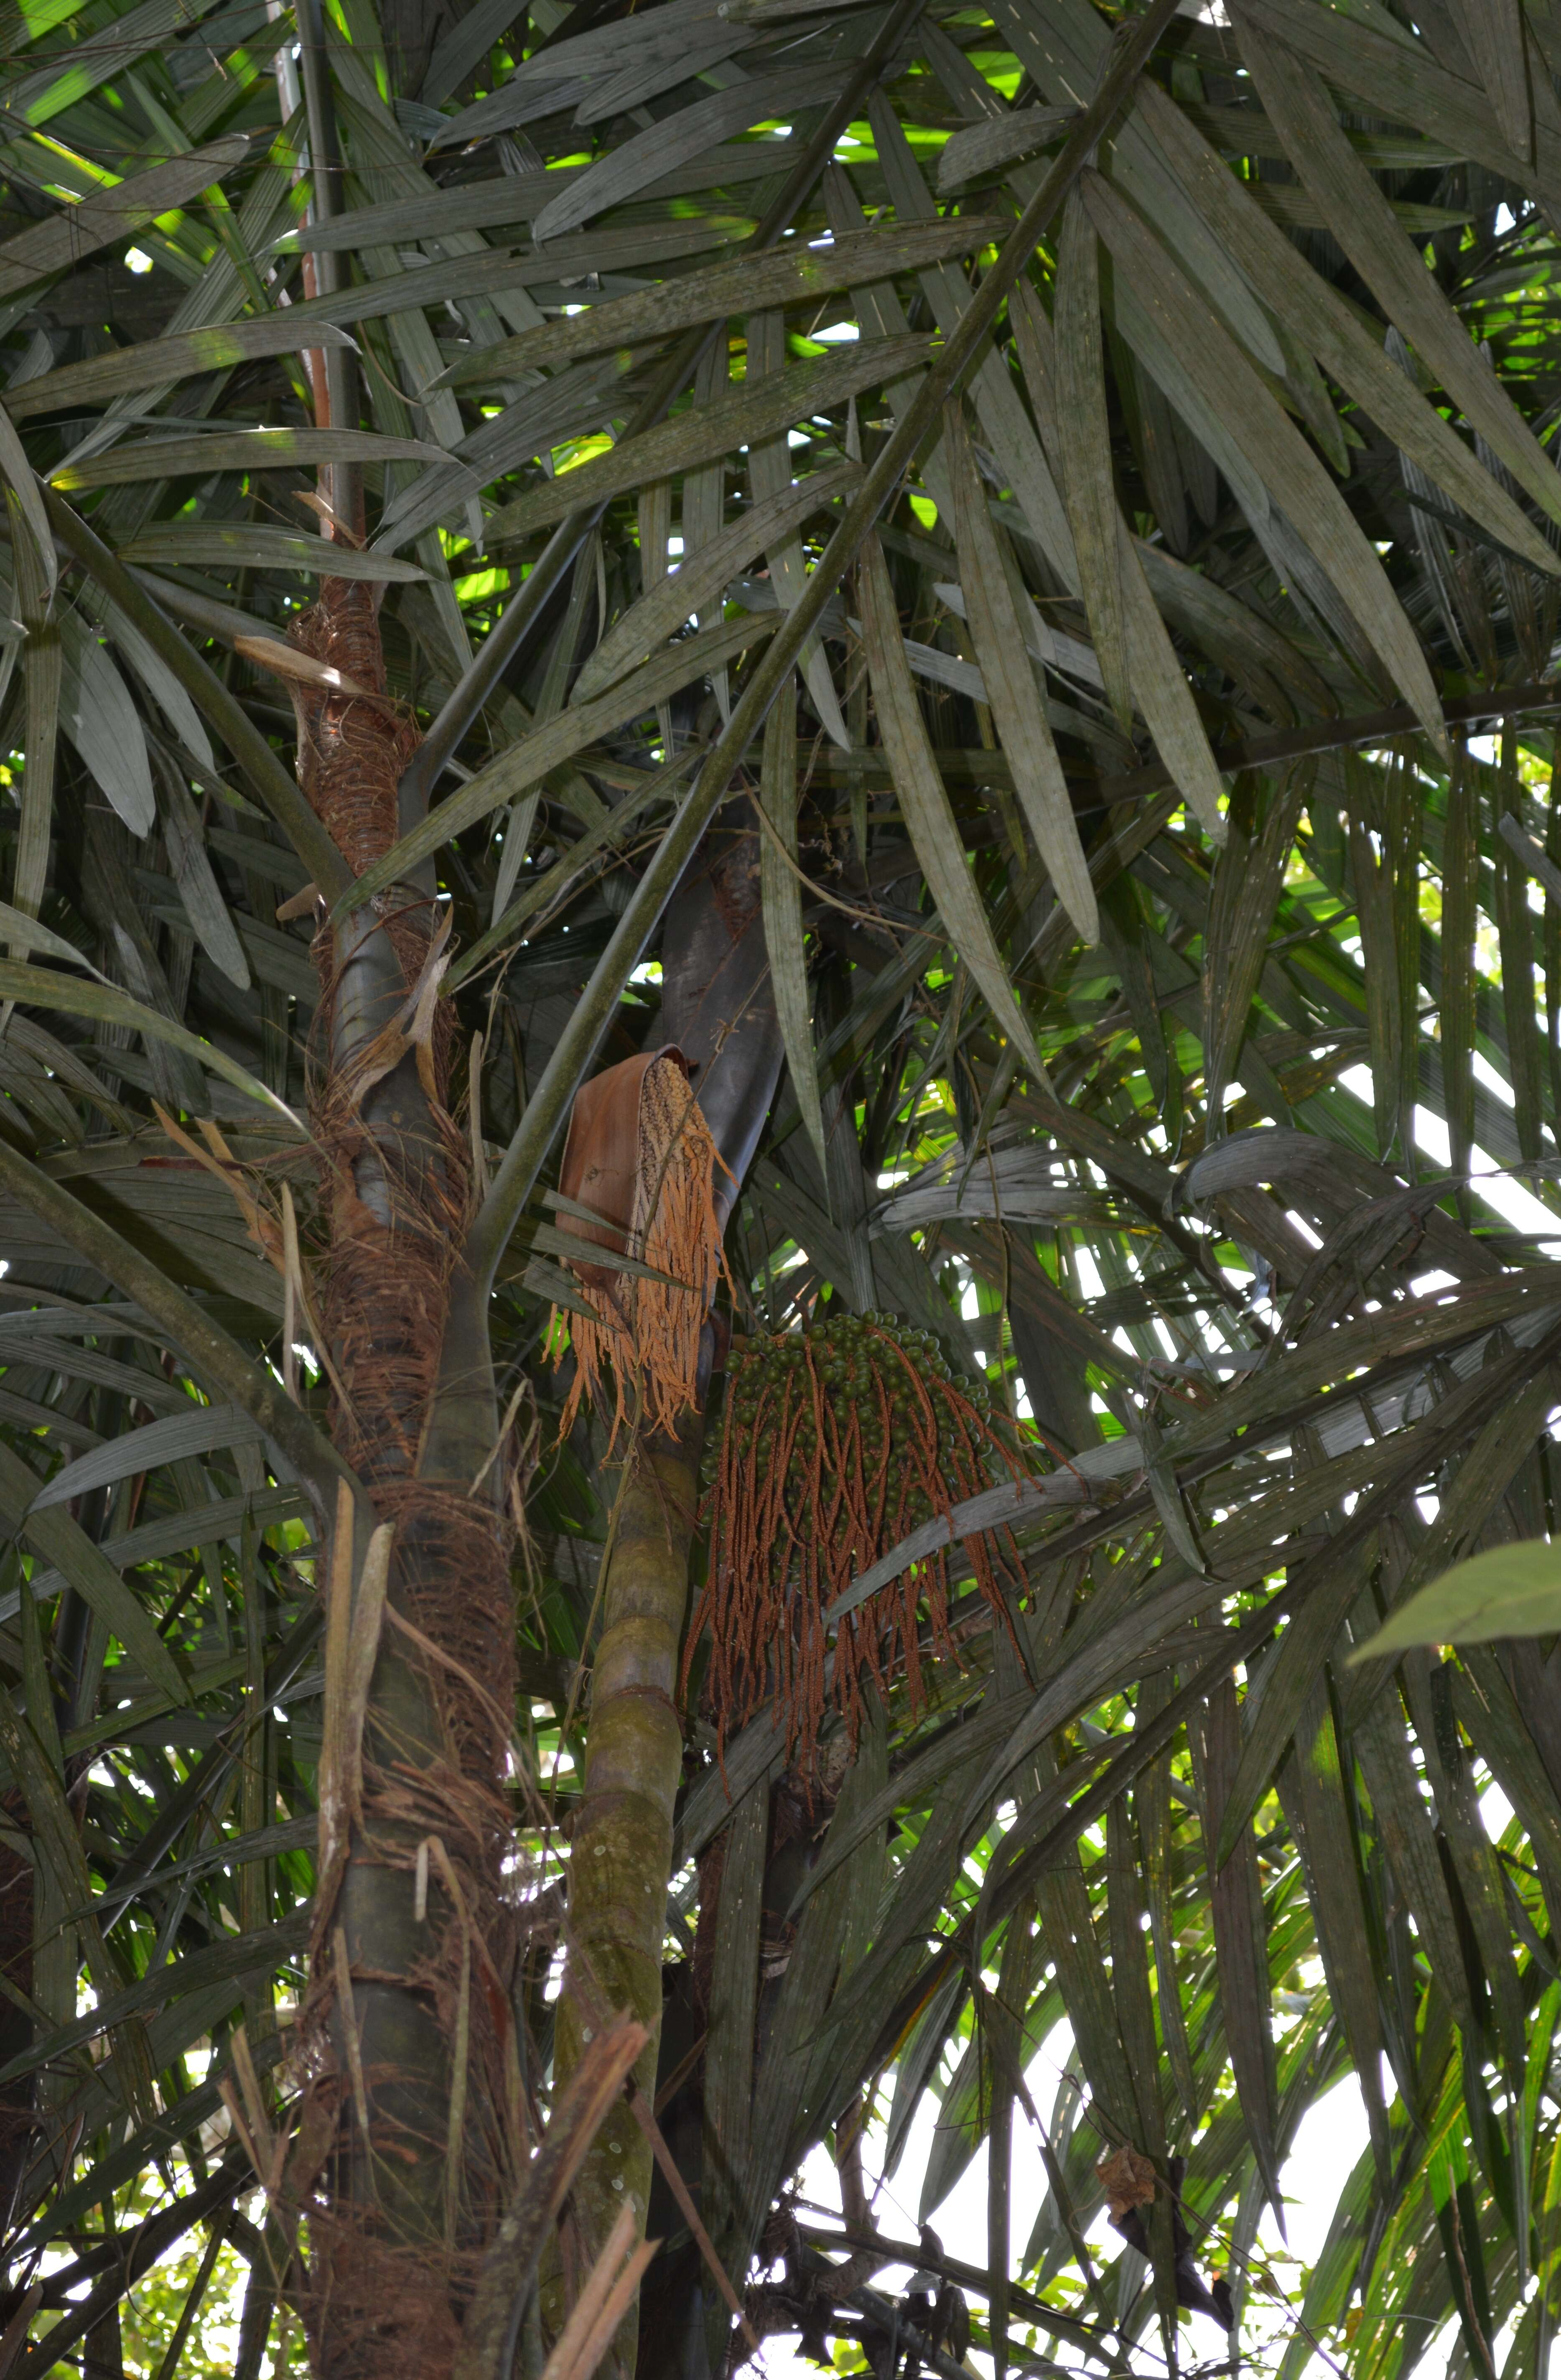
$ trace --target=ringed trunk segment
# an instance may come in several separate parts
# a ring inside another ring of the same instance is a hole
[[[687,1615],[714,1324],[707,1319],[695,1398],[673,1431],[640,1432],[630,1451],[603,1586],[603,1630],[593,1670],[586,1772],[571,1841],[568,1965],[556,2019],[555,2075],[564,2084],[604,2015],[627,2009],[647,2030],[635,2077],[653,2104],[662,2012],[662,1961],[676,1799],[683,1777],[684,1725],[677,1705],[679,1666]],[[763,936],[757,842],[744,800],[732,804],[708,834],[669,912],[663,943],[662,1026],[682,1051],[719,1158],[711,1184],[716,1222],[724,1227],[773,1100],[783,1057]],[[587,2254],[597,2251],[627,2204],[643,2231],[651,2176],[651,2149],[627,2114],[602,2128],[584,2162],[575,2193]],[[619,2370],[632,2374],[635,2361],[637,2304],[617,2334]],[[555,2329],[563,2298],[550,2282],[543,2310]]]
[[[568,1970],[555,2025],[555,2077],[563,2088],[606,2018],[626,2010],[647,2030],[634,2075],[647,2102],[654,2102],[662,2007],[662,1950],[675,1801],[682,1776],[684,1739],[674,1697],[697,1500],[703,1413],[696,1409],[674,1436],[642,1441],[634,1450],[622,1492],[604,1599],[604,1624],[595,1667],[582,1801],[571,1838]],[[586,2254],[598,2253],[623,2209],[629,2206],[643,2235],[649,2195],[653,2152],[626,2106],[603,2126],[584,2161],[574,2196]],[[551,2332],[561,2330],[565,2310],[557,2277],[544,2289],[543,2311]],[[617,2336],[621,2370],[633,2372],[636,2313],[631,2309]]]
[[[325,1241],[321,1305],[334,1373],[331,1431],[392,1535],[376,1579],[344,1504],[327,1583],[327,1753],[309,1993],[299,2031],[308,2084],[287,2196],[310,2216],[310,2330],[315,2366],[329,2380],[378,2380],[388,2367],[442,2380],[458,2354],[464,2304],[526,2156],[509,1990],[517,1948],[502,1882],[513,1835],[505,1789],[514,1701],[514,1638],[507,1536],[493,1500],[467,1491],[496,1435],[490,1368],[466,1361],[461,1428],[438,1427],[434,1397],[453,1319],[467,1342],[473,1318],[458,1263],[472,1193],[468,1143],[450,1112],[451,1023],[439,1000],[441,921],[428,892],[397,885],[314,943],[322,992],[310,1083]],[[296,687],[299,781],[311,808],[356,875],[391,848],[399,834],[397,783],[416,734],[388,698],[377,613],[364,584],[328,579],[293,638],[366,695]]]

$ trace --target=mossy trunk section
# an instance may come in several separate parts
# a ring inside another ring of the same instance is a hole
[[[635,1450],[619,1503],[603,1592],[603,1632],[594,1665],[586,1774],[571,1847],[569,1960],[555,2035],[555,2077],[560,2087],[575,2069],[589,2027],[625,2009],[646,2025],[650,2036],[635,2073],[647,2103],[653,2103],[662,2009],[662,1962],[675,1805],[682,1775],[684,1730],[676,1698],[697,1507],[706,1367],[702,1368],[701,1409],[687,1415],[677,1438],[647,1439]],[[783,1056],[760,914],[757,836],[746,799],[731,803],[714,822],[667,913],[659,1041],[679,1047],[691,1065],[696,1094],[720,1152],[714,1199],[725,1222],[770,1111]],[[576,2183],[575,2202],[589,2254],[631,2196],[642,2228],[647,2206],[653,2153],[628,2108],[599,2133]],[[622,2325],[615,2347],[620,2374],[635,2372],[638,2309]],[[545,2294],[544,2314],[554,2330],[563,2313],[555,2283]]]
[[[603,1631],[595,1665],[587,1767],[579,1815],[572,1839],[568,1973],[558,2012],[555,2057],[560,2083],[574,2071],[584,2047],[610,2017],[628,2010],[649,2031],[635,2076],[648,2101],[653,2101],[662,2004],[662,1956],[675,1802],[682,1775],[683,1732],[675,1698],[697,1498],[704,1415],[692,1413],[675,1440],[661,1439],[636,1449],[622,1492],[603,1595]],[[575,2186],[575,2202],[587,2259],[600,2247],[623,2204],[632,2203],[642,2229],[648,2202],[653,2153],[627,2106],[599,2131]],[[634,2369],[634,2315],[618,2337],[623,2370]],[[562,2311],[551,2302],[544,2310],[555,2328]]]

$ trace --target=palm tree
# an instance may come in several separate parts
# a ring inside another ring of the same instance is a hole
[[[479,0],[458,18],[360,0],[56,0],[1,15],[0,465],[6,495],[0,1157],[1,2375],[203,2372],[213,2309],[234,2308],[233,2380],[307,2359],[328,2380],[722,2372],[772,2334],[848,2371],[1171,2370],[1242,2337],[1269,2369],[1400,2380],[1440,2338],[1458,2375],[1544,2373],[1561,2294],[1561,1741],[1550,1639],[1361,1648],[1458,1556],[1551,1528],[1561,1035],[1561,818],[1549,802],[1559,586],[1556,28],[1540,6],[902,0]],[[1277,2263],[1260,2228],[1303,2118],[1353,2075],[1367,2131],[1314,2262]],[[984,2252],[947,2251],[927,2220],[985,2153]],[[603,1233],[589,1169],[611,1141],[643,1206]],[[893,2176],[935,2111],[915,2224],[893,2215]],[[654,1222],[674,1172],[691,1197],[682,1238]],[[838,2217],[794,2180],[825,2150]]]

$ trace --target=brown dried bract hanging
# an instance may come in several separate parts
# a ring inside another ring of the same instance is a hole
[[[1018,1476],[1021,1466],[992,1427],[986,1382],[952,1376],[931,1333],[897,1326],[891,1316],[841,1317],[817,1329],[732,1342],[722,1434],[709,1509],[709,1573],[684,1653],[684,1684],[701,1630],[709,1628],[712,1649],[704,1694],[721,1738],[772,1699],[775,1721],[799,1762],[811,1759],[828,1707],[842,1715],[855,1742],[869,1682],[880,1695],[903,1676],[913,1711],[925,1703],[924,1631],[934,1656],[952,1658],[946,1550],[934,1550],[841,1618],[830,1644],[827,1615],[835,1599],[913,1530],[991,1485],[996,1463]],[[993,1612],[1009,1625],[1004,1588],[1023,1585],[986,1535],[969,1542],[979,1591]]]
[[[622,1062],[584,1086],[575,1100],[562,1169],[562,1231],[639,1261],[664,1279],[650,1279],[605,1265],[571,1263],[589,1316],[571,1311],[567,1334],[577,1362],[560,1427],[567,1434],[585,1397],[604,1404],[606,1377],[611,1371],[613,1394],[611,1443],[627,1423],[636,1388],[645,1424],[654,1431],[670,1431],[696,1401],[700,1334],[723,1267],[720,1221],[714,1202],[715,1168],[721,1160],[688,1079],[690,1070],[680,1050],[672,1046]],[[556,1362],[562,1361],[565,1342],[557,1308],[549,1332]]]
[[[1156,2178],[1153,2161],[1127,2143],[1102,2158],[1096,2166],[1096,2177],[1106,2193],[1108,2216],[1113,2224],[1119,2224],[1133,2209],[1153,2204],[1156,2192]]]

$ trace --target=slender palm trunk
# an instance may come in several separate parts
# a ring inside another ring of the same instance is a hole
[[[454,1429],[436,1397],[454,1308],[464,1324],[457,1258],[472,1195],[467,1144],[450,1113],[450,1020],[433,997],[437,917],[430,892],[399,884],[315,942],[323,994],[312,1104],[325,1222],[321,1305],[334,1383],[332,1436],[365,1484],[377,1518],[394,1526],[388,1594],[353,1773],[328,1780],[344,1831],[321,1859],[306,2032],[314,2063],[294,2184],[311,2199],[316,2360],[331,2379],[400,2368],[437,2380],[456,2353],[463,2275],[502,2205],[515,2114],[506,2048],[508,1960],[499,1888],[510,1832],[503,1791],[514,1654],[506,1552],[493,1504],[468,1493],[496,1428],[486,1354],[464,1366]],[[410,739],[387,701],[309,695],[299,705],[300,777],[312,807],[356,874],[385,855],[398,836],[397,786]],[[385,672],[370,589],[329,579],[296,639],[348,679],[381,697]],[[332,1597],[349,1592],[362,1546],[332,1560]],[[357,1608],[345,1641],[360,1645],[373,1614]]]
[[[515,1947],[501,1888],[510,1831],[503,1788],[514,1653],[506,1555],[495,1506],[468,1493],[493,1446],[496,1418],[483,1301],[459,1266],[473,1196],[466,1142],[451,1113],[449,1012],[437,1002],[438,920],[430,885],[394,885],[316,939],[322,993],[311,1099],[325,1228],[320,1305],[334,1388],[331,1433],[394,1535],[381,1627],[360,1712],[345,1680],[374,1619],[366,1593],[328,1629],[326,1811],[304,2034],[314,2067],[291,2179],[294,2203],[309,2205],[315,2362],[328,2380],[363,2380],[396,2366],[439,2380],[454,2365],[475,2257],[491,2235],[526,2143],[508,1997]],[[704,1418],[694,1413],[676,1439],[635,1449],[608,1575],[583,1807],[574,1840],[570,1978],[559,2021],[556,2073],[562,2086],[601,2022],[627,2007],[649,2028],[640,2083],[654,2091],[664,1913],[683,1739],[675,1699]],[[762,1129],[779,1072],[780,1050],[758,912],[756,845],[741,816],[718,823],[668,921],[663,1026],[687,1054],[727,1171],[720,1186],[728,1208]],[[300,780],[312,809],[356,875],[384,856],[404,829],[397,793],[413,741],[388,701],[376,608],[368,586],[328,579],[294,640],[369,696],[307,690],[296,697]],[[626,2113],[603,2126],[575,2189],[584,2245],[594,2253],[627,2198],[645,2219],[649,2151]],[[333,1549],[329,1601],[352,1594],[366,1557],[361,1512],[356,1547]]]
[[[683,1732],[675,1700],[704,1431],[702,1414],[692,1414],[676,1439],[661,1439],[635,1450],[618,1505],[614,1542],[604,1595],[603,1630],[593,1670],[591,1715],[582,1803],[572,1836],[569,1933],[570,1983],[558,2014],[554,2055],[561,2082],[575,2069],[583,2049],[611,2014],[630,2011],[651,2033],[635,2078],[653,2101],[662,2004],[662,1946],[676,1795],[682,1774]],[[642,2229],[648,2203],[652,2156],[648,2139],[626,2109],[599,2135],[575,2188],[575,2209],[588,2254],[599,2248],[623,2205],[632,2204]],[[632,2324],[623,2342],[625,2370],[632,2369]]]
[[[561,2085],[575,2069],[584,2046],[607,2015],[627,2008],[650,2032],[635,2079],[653,2101],[662,2006],[662,1957],[675,1803],[682,1774],[683,1725],[677,1706],[677,1676],[686,1617],[704,1426],[703,1409],[690,1414],[677,1438],[644,1440],[633,1450],[619,1504],[604,1589],[602,1634],[594,1663],[587,1771],[572,1840],[568,1964],[556,2035],[556,2072]],[[688,880],[670,908],[663,943],[661,1038],[682,1048],[726,1171],[717,1181],[721,1213],[729,1212],[768,1113],[782,1061],[758,903],[757,840],[736,802],[713,825]],[[575,2190],[587,2252],[599,2246],[622,2207],[631,2202],[643,2228],[651,2180],[651,2147],[628,2114],[599,2133]],[[628,2317],[616,2343],[621,2372],[635,2369],[635,2316]]]

